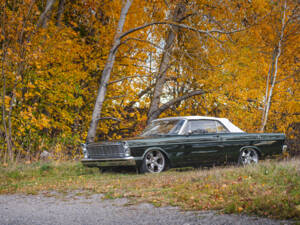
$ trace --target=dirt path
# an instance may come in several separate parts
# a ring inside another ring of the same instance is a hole
[[[237,224],[258,225],[262,224],[266,225],[281,224],[290,224],[290,222],[284,221],[279,221],[261,218],[238,215],[219,215],[213,211],[190,212],[184,212],[174,207],[163,207],[157,208],[149,204],[128,205],[127,199],[106,200],[102,200],[100,195],[94,195],[89,197],[83,196],[78,196],[69,194],[66,196],[57,195],[53,197],[47,197],[43,195],[25,196],[27,195],[0,195],[0,225],[49,225],[47,224],[78,225],[99,224],[104,225],[132,225],[157,225],[161,224],[166,225],[190,225],[194,224],[213,225]]]

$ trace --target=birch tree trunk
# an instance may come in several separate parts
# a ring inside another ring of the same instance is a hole
[[[151,103],[148,115],[148,120],[149,122],[157,117],[159,114],[155,112],[159,109],[160,99],[166,79],[166,71],[168,70],[170,62],[170,56],[177,31],[181,28],[211,36],[211,33],[221,33],[228,34],[238,32],[241,30],[226,31],[222,30],[199,30],[190,26],[183,24],[177,23],[181,21],[185,18],[186,7],[185,3],[179,3],[174,11],[173,16],[171,22],[167,21],[152,22],[129,30],[123,33],[122,32],[125,20],[129,9],[132,3],[132,0],[126,0],[126,1],[122,9],[118,25],[112,46],[109,53],[108,58],[101,76],[101,79],[97,97],[93,112],[91,121],[86,140],[87,143],[94,141],[96,135],[96,131],[99,119],[101,119],[101,113],[103,104],[105,97],[107,86],[110,76],[115,60],[115,55],[118,48],[121,44],[121,39],[130,34],[150,26],[159,25],[170,25],[171,27],[168,33],[159,69],[158,77],[156,83],[154,93],[154,97]],[[192,93],[189,93],[185,96],[193,96],[199,93],[198,90]],[[125,40],[124,43],[129,40]],[[179,97],[175,102],[179,99]]]
[[[270,108],[271,103],[272,99],[272,96],[276,81],[278,70],[278,61],[282,51],[282,42],[284,37],[285,21],[286,14],[287,2],[285,1],[283,8],[283,13],[281,21],[281,27],[279,40],[277,46],[275,46],[275,59],[273,56],[274,62],[274,67],[273,78],[271,82],[270,90],[268,91],[269,86],[268,83],[266,89],[266,93],[269,92],[268,99],[267,100],[264,107],[265,109],[263,113],[262,119],[261,132],[264,132],[267,122]],[[270,79],[267,79],[267,83],[268,81]]]
[[[97,97],[92,116],[92,118],[88,132],[87,139],[86,138],[87,143],[95,141],[94,140],[96,135],[96,131],[101,114],[102,109],[105,98],[107,88],[107,84],[109,81],[112,69],[115,61],[115,57],[117,49],[120,44],[121,41],[120,36],[122,33],[126,17],[129,9],[132,3],[132,0],[126,0],[126,1],[122,8],[115,36],[113,42],[112,46],[109,53],[108,58],[103,71],[101,75],[101,79]]]
[[[56,0],[47,0],[46,6],[44,11],[41,15],[39,19],[37,27],[41,27],[45,28],[47,25],[47,23],[50,11],[52,10],[53,5],[55,1]]]
[[[160,97],[163,91],[163,88],[166,81],[166,73],[170,65],[170,57],[172,50],[174,41],[177,33],[179,29],[179,27],[172,25],[171,25],[166,39],[164,49],[161,60],[154,90],[153,96],[148,113],[148,118],[147,122],[148,124],[154,119],[156,119],[159,114],[157,115],[156,111],[158,111],[160,103]],[[173,13],[172,19],[173,20],[171,21],[176,23],[180,21],[184,17],[186,9],[185,5],[181,3],[179,3],[176,7]]]
[[[62,14],[63,16],[65,4],[65,0],[59,0],[59,4],[56,18],[56,26],[58,26],[58,28],[61,24]]]
[[[263,109],[261,121],[261,125],[263,124],[266,112],[266,110],[267,104],[266,104],[268,99],[269,89],[270,78],[272,77],[274,71],[274,67],[276,54],[276,49],[273,50],[272,58],[270,63],[269,70],[267,76],[266,86],[265,95],[263,103]]]

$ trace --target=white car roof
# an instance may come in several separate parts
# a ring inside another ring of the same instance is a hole
[[[165,120],[179,119],[192,120],[202,120],[200,119],[209,120],[216,120],[222,123],[230,132],[234,133],[238,133],[245,132],[233,124],[226,118],[211,117],[203,116],[181,116],[179,117],[168,117],[154,120],[154,121]]]

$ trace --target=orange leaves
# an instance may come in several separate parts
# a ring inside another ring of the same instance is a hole
[[[238,207],[238,209],[237,209],[240,214],[244,209],[243,208],[243,207]]]
[[[36,30],[36,24],[43,10],[36,2],[25,22],[31,1],[27,0],[16,4],[14,11],[10,8],[5,9],[6,20],[4,26],[0,25],[0,42],[6,41],[6,62],[0,61],[0,68],[4,64],[4,74],[6,78],[5,109],[7,113],[12,102],[12,119],[13,135],[20,146],[24,143],[24,150],[30,147],[33,154],[39,152],[38,145],[43,139],[47,144],[47,148],[55,148],[57,142],[68,140],[73,143],[72,147],[61,145],[62,151],[72,149],[80,141],[84,141],[90,120],[91,114],[102,72],[110,48],[122,5],[122,1],[66,1],[64,15],[60,28],[55,25],[58,4],[54,5],[52,14],[45,29]],[[231,1],[217,2],[209,1],[190,1],[187,7],[187,15],[191,15],[183,23],[201,30],[224,29],[247,29],[241,32],[225,35],[220,33],[202,34],[180,29],[176,37],[175,45],[170,57],[171,61],[166,75],[167,81],[163,88],[161,99],[163,103],[184,94],[191,90],[202,89],[209,92],[202,96],[197,96],[175,105],[160,116],[183,115],[206,115],[227,117],[247,132],[256,131],[260,125],[267,76],[274,47],[278,38],[276,29],[280,26],[280,5],[272,4],[264,0],[256,0],[251,3]],[[130,77],[119,82],[109,85],[102,113],[104,117],[112,117],[120,119],[120,123],[112,120],[100,121],[97,132],[102,139],[119,138],[136,135],[145,126],[158,70],[163,53],[164,39],[169,26],[157,25],[135,32],[124,38],[117,55],[110,82]],[[299,88],[297,81],[299,38],[297,23],[289,23],[286,29],[288,36],[285,41],[283,55],[279,61],[278,82],[275,86],[274,94],[267,131],[286,131],[289,125],[299,120],[299,103],[297,99]],[[136,1],[131,7],[125,23],[125,31],[149,22],[170,20],[167,5],[162,1]],[[171,1],[170,8],[174,8],[178,1]],[[295,3],[289,0],[289,9],[293,8]],[[1,60],[5,49],[0,49]],[[289,10],[286,17],[292,14]],[[221,190],[228,188],[222,185]],[[14,95],[16,100],[11,101]],[[3,86],[1,82],[1,94]]]

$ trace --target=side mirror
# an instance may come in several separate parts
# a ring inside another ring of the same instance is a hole
[[[194,134],[193,133],[191,129],[190,128],[188,131],[188,135]]]

